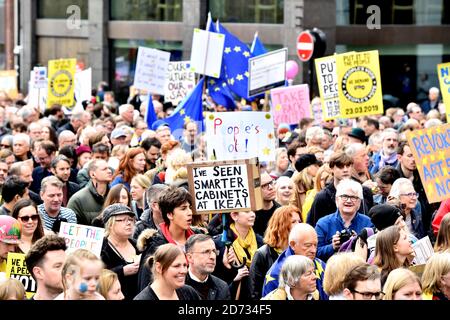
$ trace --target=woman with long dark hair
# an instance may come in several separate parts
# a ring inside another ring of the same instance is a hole
[[[31,247],[36,241],[44,236],[44,231],[42,221],[40,216],[37,210],[36,204],[32,200],[28,199],[21,199],[14,205],[12,213],[12,217],[18,220],[22,225],[21,244],[19,244],[19,248],[22,253],[27,253]]]

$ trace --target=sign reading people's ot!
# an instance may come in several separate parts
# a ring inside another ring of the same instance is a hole
[[[262,208],[262,196],[260,184],[260,178],[257,159],[254,158],[246,160],[220,161],[193,163],[187,164],[190,193],[194,196],[194,213],[198,214],[209,213],[217,213],[237,211],[243,211],[258,210]]]
[[[275,126],[277,126],[281,123],[296,124],[303,118],[309,118],[311,115],[308,84],[301,84],[301,85],[272,89],[270,92],[272,104],[272,112],[274,119]]]
[[[99,258],[101,251],[104,235],[104,229],[91,226],[82,225],[73,223],[61,222],[61,224],[59,232],[59,236],[65,238],[68,253],[75,251],[77,249],[86,249],[96,254]]]
[[[9,252],[7,257],[6,274],[6,278],[14,278],[20,281],[23,285],[25,289],[27,299],[30,299],[36,291],[37,284],[34,279],[29,272],[26,265],[25,260],[25,254]]]
[[[437,126],[427,129],[411,131],[407,133],[408,142],[414,157],[418,171],[428,199],[429,203],[439,202],[450,197],[450,123],[445,125]]]
[[[205,117],[206,127],[206,135],[208,138],[207,151],[209,160],[223,160],[246,159],[254,157],[258,157],[260,161],[273,161],[275,158],[275,141],[273,116],[267,112],[221,112],[217,113],[210,113]]]

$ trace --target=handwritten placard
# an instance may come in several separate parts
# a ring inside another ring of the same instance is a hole
[[[190,61],[181,61],[179,62],[169,62],[168,67],[167,77],[165,85],[165,92],[164,97],[166,102],[172,102],[173,105],[178,105],[179,102],[184,99],[186,95],[192,91],[195,86],[195,73],[190,70]]]
[[[134,86],[138,89],[146,90],[152,93],[164,95],[164,90],[168,65],[170,58],[170,54],[171,53],[151,48],[139,47],[138,52],[134,82]]]
[[[274,119],[275,126],[277,126],[281,123],[298,124],[301,119],[306,117],[309,118],[311,114],[309,95],[309,89],[307,84],[302,84],[294,86],[274,89],[270,90],[272,105],[272,112]]]
[[[262,208],[262,194],[260,189],[259,170],[257,164],[257,159],[253,158],[254,159],[230,161],[219,161],[196,163],[188,164],[188,177],[191,194],[194,195],[194,210],[196,214],[208,213],[257,210]]]
[[[336,68],[336,56],[331,56],[315,59],[315,63],[317,78],[318,86],[321,100],[323,108],[323,116],[324,120],[328,120],[338,118],[340,115],[339,101],[338,94],[338,82]]]
[[[34,279],[29,272],[26,265],[25,260],[25,255],[20,253],[15,253],[9,252],[7,257],[6,274],[6,278],[14,278],[20,281],[23,285],[25,289],[27,298],[30,299],[36,291],[37,284]]]
[[[445,106],[447,123],[450,123],[450,62],[446,63],[440,64],[437,65],[437,69],[439,80],[441,92],[443,99],[444,104]]]
[[[450,124],[444,124],[444,125],[432,127],[428,129],[409,131],[407,135],[408,142],[414,157],[417,168],[428,199],[429,203],[439,202],[450,197]]]
[[[209,160],[222,160],[245,159],[256,157],[261,161],[273,161],[275,158],[275,146],[274,123],[271,113],[263,112],[221,112],[219,113],[210,113],[206,115],[206,136],[208,137],[207,152]]]
[[[104,229],[91,226],[82,225],[73,223],[61,222],[61,224],[59,232],[59,236],[65,238],[67,247],[67,253],[73,252],[77,249],[86,249],[94,253],[99,257],[101,251],[104,235]]]

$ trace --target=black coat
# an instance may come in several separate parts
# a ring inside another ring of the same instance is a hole
[[[177,297],[178,295],[179,300],[183,301],[184,300],[200,300],[200,297],[195,289],[187,285],[184,285],[184,286],[178,289],[176,289]],[[151,285],[147,285],[139,294],[135,296],[133,300],[159,300],[159,299],[153,290],[150,286]]]
[[[249,282],[251,298],[253,300],[260,300],[262,297],[262,291],[266,274],[278,257],[279,255],[273,248],[266,244],[257,250],[252,260],[250,268],[250,282]]]
[[[228,285],[226,282],[213,275],[209,275],[207,280],[205,284],[208,288],[207,298],[203,300],[231,300],[230,291]],[[186,284],[194,288],[198,292],[200,297],[203,298],[200,292],[201,292],[200,288],[203,284],[196,281],[192,279],[188,273],[186,277]]]

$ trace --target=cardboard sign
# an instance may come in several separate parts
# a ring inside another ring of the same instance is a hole
[[[278,50],[254,57],[248,60],[248,69],[249,73],[248,84],[248,95],[249,97],[261,94],[268,90],[285,85],[286,75],[287,47],[282,49]]]
[[[255,158],[244,160],[203,162],[197,163],[191,163],[187,165],[190,192],[194,197],[194,206],[193,210],[196,214],[211,213],[221,213],[226,212],[258,210],[262,208],[262,194],[260,184],[260,178],[258,164],[258,160]]]
[[[185,98],[187,94],[193,90],[195,86],[195,73],[190,70],[190,61],[181,61],[179,62],[169,62],[168,67],[167,77],[165,85],[165,91],[164,95],[165,101],[170,101],[174,105],[176,105]]]
[[[92,95],[92,69],[88,67],[88,69],[75,73],[75,91],[76,105],[74,111],[83,111],[82,101],[86,100],[90,100]]]
[[[271,108],[274,119],[275,126],[277,126],[281,123],[298,124],[301,119],[307,117],[311,117],[311,113],[309,95],[309,89],[307,84],[298,85],[274,89],[270,90],[272,104],[272,108]]]
[[[417,241],[413,244],[412,243],[412,247],[415,253],[415,257],[413,261],[414,265],[426,264],[426,263],[430,257],[434,254],[434,250],[430,240],[428,236],[425,237]]]
[[[225,40],[225,35],[218,33],[210,32],[196,28],[195,27],[193,34],[193,38],[190,61],[191,61],[191,71],[197,73],[202,74],[216,78],[219,78],[221,73],[222,60],[222,56]]]
[[[69,253],[81,248],[89,250],[95,254],[100,257],[101,250],[104,236],[104,229],[91,226],[81,225],[72,223],[62,222],[59,231],[59,236],[65,238],[66,242],[67,248],[66,252]]]
[[[439,79],[441,93],[442,95],[445,108],[447,123],[450,123],[450,62],[448,63],[438,64],[437,67],[437,71]]]
[[[432,127],[428,129],[409,131],[407,134],[407,138],[416,163],[417,168],[428,199],[429,203],[439,202],[450,197],[450,124],[444,124],[444,125]]]
[[[261,161],[273,161],[275,158],[275,144],[274,123],[271,113],[263,112],[221,112],[219,113],[210,113],[206,115],[206,136],[208,137],[207,152],[209,160],[223,160],[246,159],[256,157]]]
[[[324,120],[329,120],[334,119],[340,117],[340,113],[338,93],[338,82],[336,68],[336,56],[331,56],[315,59],[315,63],[318,85],[320,96],[321,101],[323,108],[323,116]]]
[[[61,59],[59,60],[50,60],[48,63],[48,83],[47,106],[49,108],[54,104],[60,104],[70,109],[74,104],[74,96],[75,80],[74,80],[76,65],[76,59]]]
[[[164,88],[166,80],[166,76],[168,65],[170,58],[170,54],[171,53],[151,48],[139,47],[138,52],[134,82],[134,86],[138,89],[146,90],[149,92],[156,94],[164,95]]]
[[[14,70],[8,70],[4,71],[0,70],[0,90],[5,91],[11,99],[16,99],[18,94],[17,83],[17,72]]]
[[[24,286],[26,293],[27,300],[33,296],[36,291],[37,285],[34,279],[28,271],[25,261],[25,254],[9,252],[7,257],[6,276],[8,278],[14,278],[20,281]]]
[[[32,82],[33,88],[38,89],[47,88],[48,84],[47,75],[47,68],[45,67],[34,67],[32,73],[33,71],[33,76],[34,77],[30,78]]]
[[[383,113],[383,106],[380,71],[378,51],[357,52],[353,52],[337,55],[336,60],[338,83],[338,95],[342,118],[352,118]]]

